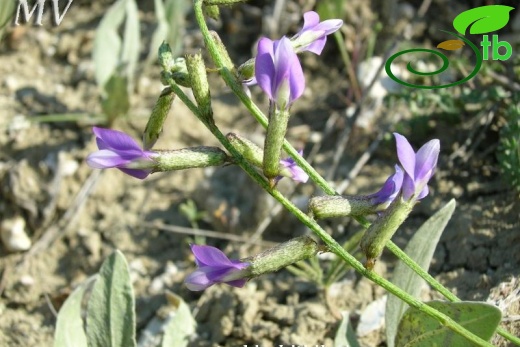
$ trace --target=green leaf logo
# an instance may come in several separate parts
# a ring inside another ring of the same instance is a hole
[[[509,22],[509,12],[514,9],[513,7],[501,5],[489,5],[475,8],[462,12],[454,19],[453,24],[454,27],[460,34],[465,35],[467,28],[471,26],[470,30],[470,34],[484,34],[498,30],[504,27]]]

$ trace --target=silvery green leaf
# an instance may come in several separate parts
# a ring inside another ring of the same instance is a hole
[[[124,256],[118,249],[103,262],[99,272],[99,276],[94,285],[88,304],[86,326],[86,330],[89,347],[135,347],[136,324],[134,296],[128,265]]]
[[[181,0],[165,0],[166,20],[169,26],[167,35],[166,40],[170,45],[174,56],[178,56],[181,52],[183,39],[185,28],[185,22],[184,18],[187,12],[190,8],[191,1]]]
[[[434,318],[414,308],[409,308],[402,318],[395,341],[395,346],[400,347],[415,347],[448,346],[458,347],[469,346],[473,345],[464,337],[449,329]],[[467,302],[451,302],[431,301],[426,304],[447,315],[461,325],[466,329],[484,340],[489,341],[499,324],[501,319],[501,311],[495,306],[482,302],[469,301]]]
[[[160,46],[167,36],[169,26],[167,21],[165,8],[162,0],[154,0],[155,15],[157,23],[157,27],[152,37],[149,52],[147,59],[148,63],[152,61],[157,61],[157,51]]]
[[[86,281],[74,290],[70,296],[66,300],[59,311],[56,324],[56,328],[54,336],[54,347],[87,347],[87,339],[84,328],[84,322],[82,314],[83,310],[83,300],[85,294],[97,277],[93,276]]]
[[[130,107],[130,100],[127,85],[128,87],[128,79],[122,75],[118,70],[108,80],[105,85],[105,96],[101,104],[103,112],[109,124],[111,124],[115,119],[126,115]]]
[[[355,331],[350,323],[350,317],[349,312],[343,312],[342,314],[343,318],[337,331],[334,341],[334,347],[358,347],[360,346],[357,340]]]
[[[156,53],[162,42],[166,41],[171,47],[173,55],[176,56],[181,53],[185,22],[184,18],[189,7],[189,2],[186,0],[154,0],[155,9],[155,13],[157,21],[157,27],[153,35],[150,46],[147,62],[153,61],[157,59],[157,55]]]
[[[412,259],[423,269],[428,270],[435,249],[440,237],[452,215],[455,209],[456,203],[453,198],[441,209],[432,216],[422,225],[409,242],[404,251]],[[387,302],[385,318],[387,343],[389,347],[393,347],[400,319],[408,307],[406,303],[394,296],[390,295]],[[413,270],[408,267],[400,260],[396,266],[392,282],[393,283],[414,297],[418,297],[423,281]]]
[[[15,11],[15,4],[17,4],[13,1],[9,1],[0,6],[0,41],[2,38],[5,30],[8,24],[10,23]]]
[[[96,31],[94,42],[93,55],[93,59],[95,67],[95,75],[97,84],[102,90],[109,78],[113,75],[120,63],[121,47],[122,46],[121,39],[118,33],[118,29],[122,23],[125,15],[127,0],[118,0],[110,7],[102,19]]]
[[[4,2],[4,4],[0,6],[0,31],[10,22],[13,17],[15,10],[17,2],[13,1],[6,1],[8,2]]]
[[[189,339],[190,335],[194,334],[196,329],[196,322],[192,315],[188,306],[181,297],[171,292],[167,292],[167,298],[173,309],[169,314],[164,330],[164,334],[162,343],[162,347],[169,347],[173,346],[178,347],[185,347],[189,345]]]
[[[123,44],[121,55],[121,62],[126,69],[127,77],[131,87],[133,84],[133,77],[136,71],[136,68],[140,53],[140,30],[137,5],[136,6],[135,0],[126,0],[126,15],[124,31]]]

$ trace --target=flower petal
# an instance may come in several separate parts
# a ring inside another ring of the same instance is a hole
[[[273,82],[275,77],[274,53],[273,52],[273,41],[267,38],[262,38],[258,43],[258,52],[255,63],[255,77],[258,84],[264,92],[268,95],[271,100],[273,99],[274,92],[272,89]]]
[[[304,183],[308,181],[309,177],[305,171],[299,167],[295,161],[292,157],[288,157],[280,160],[280,164],[286,169],[281,171],[282,176],[279,176],[277,179],[279,180],[286,176],[292,179],[297,182]],[[303,154],[303,150],[298,150],[298,153],[301,157]]]
[[[302,30],[292,37],[293,42],[295,42],[295,48],[297,52],[310,51],[318,55],[321,54],[326,43],[326,37],[341,28],[343,21],[339,19],[332,19],[324,21],[320,23],[318,13],[311,11],[304,14],[304,24]]]
[[[440,142],[437,138],[428,142],[421,147],[418,151],[416,155],[415,178],[416,184],[422,183],[426,184],[433,174],[436,167],[440,150]]]
[[[115,130],[96,127],[93,127],[93,133],[95,134],[97,142],[99,149],[113,149],[119,151],[134,150],[142,152],[140,145],[130,136],[123,132]]]
[[[397,154],[400,162],[405,171],[410,177],[413,181],[415,178],[415,165],[416,159],[415,153],[412,147],[406,138],[398,133],[394,133],[395,138],[396,140]]]
[[[242,288],[247,283],[247,279],[237,279],[239,280],[235,280],[226,282],[226,284],[239,288]]]
[[[126,174],[139,179],[145,179],[151,172],[151,170],[134,169],[122,168],[117,168]]]
[[[417,200],[420,200],[427,196],[429,193],[429,188],[427,184],[423,187],[423,188],[421,192],[419,194],[417,198]]]
[[[300,50],[303,51],[309,51],[318,55],[320,55],[322,52],[326,43],[326,37],[323,37],[318,39],[306,46],[301,48]]]
[[[201,245],[191,245],[191,249],[196,259],[196,262],[199,267],[207,266],[216,267],[235,267],[236,265],[221,251],[217,248],[211,246]]]
[[[206,272],[201,269],[198,269],[186,277],[185,281],[184,281],[188,289],[194,291],[200,291],[205,289],[214,284],[214,282],[210,281],[208,277]]]
[[[323,36],[327,36],[335,32],[340,29],[343,24],[343,21],[339,19],[329,19],[331,20],[326,20],[318,24],[313,30],[318,31],[322,31],[324,32]]]
[[[415,184],[414,182],[408,174],[405,174],[403,181],[402,188],[402,196],[404,200],[408,200],[416,193],[415,188]]]
[[[101,169],[119,167],[124,165],[130,162],[130,160],[122,157],[117,153],[113,151],[107,149],[103,149],[95,152],[88,155],[86,159],[88,165],[93,168]]]
[[[314,11],[309,11],[303,14],[304,20],[304,24],[302,30],[303,31],[308,29],[312,29],[314,27],[319,24],[319,14]]]
[[[294,102],[297,99],[302,95],[305,88],[305,77],[299,60],[295,52],[292,50],[293,56],[289,75],[290,77],[289,81],[290,89],[290,103]]]
[[[272,87],[273,94],[276,100],[279,96],[281,86],[287,83],[290,89],[290,82],[292,66],[294,63],[294,59],[298,59],[290,42],[288,38],[284,37],[274,44],[274,54],[275,76]]]

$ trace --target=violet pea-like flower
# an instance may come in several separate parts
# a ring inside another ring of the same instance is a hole
[[[406,138],[398,133],[394,133],[396,140],[398,158],[405,172],[402,187],[402,197],[406,202],[412,199],[419,200],[428,195],[429,190],[427,184],[430,179],[434,174],[437,163],[440,150],[440,141],[436,139],[430,141],[425,144],[415,153],[412,147]]]
[[[298,33],[291,38],[295,45],[295,49],[297,53],[305,51],[309,51],[314,53],[320,55],[326,43],[327,36],[341,28],[343,21],[339,19],[332,19],[321,22],[317,13],[313,11],[309,11],[304,14],[304,26]]]
[[[135,140],[125,133],[115,130],[93,127],[93,132],[96,136],[96,140],[99,150],[89,155],[86,159],[88,165],[96,169],[116,168],[131,176],[141,179],[146,178],[152,171],[155,164],[152,158],[155,154],[153,152],[143,150]]]
[[[309,177],[296,163],[294,159],[290,157],[280,160],[280,164],[282,165],[283,169],[279,172],[283,175],[279,177],[280,180],[283,176],[288,177],[297,182],[304,183],[308,181]],[[303,150],[299,150],[298,153],[300,156],[303,154]]]
[[[403,182],[404,174],[402,169],[397,165],[395,165],[395,173],[390,176],[386,181],[381,189],[377,192],[368,196],[371,200],[373,204],[381,206],[381,209],[386,209],[393,201],[398,195],[401,189]]]
[[[302,68],[299,60],[293,48],[290,40],[286,37],[282,37],[282,39],[275,41],[265,38],[260,39],[258,46],[258,51],[255,64],[255,76],[258,84],[269,97],[271,101],[275,102],[280,109],[287,109],[295,100],[301,96],[305,87],[305,80]]]
[[[193,291],[201,291],[216,283],[224,283],[236,287],[243,287],[247,281],[247,268],[250,264],[246,262],[242,262],[238,260],[231,260],[221,251],[215,247],[202,245],[191,245],[191,249],[194,255],[198,269],[185,278],[185,283],[188,288]]]

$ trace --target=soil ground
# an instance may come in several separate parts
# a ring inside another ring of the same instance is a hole
[[[331,346],[339,323],[338,312],[349,311],[355,327],[369,304],[387,295],[383,290],[350,270],[326,291],[321,286],[283,270],[254,280],[241,290],[221,285],[196,294],[187,290],[182,281],[195,268],[188,244],[202,239],[193,235],[194,229],[219,231],[219,237],[205,237],[206,242],[238,257],[247,257],[271,245],[309,232],[284,210],[271,218],[276,203],[236,167],[158,173],[141,182],[116,170],[95,171],[86,165],[85,157],[96,149],[89,120],[42,122],[40,117],[51,114],[101,114],[99,90],[95,83],[92,53],[95,30],[112,1],[75,1],[59,27],[45,17],[43,26],[9,26],[0,44],[0,220],[3,232],[19,222],[32,245],[26,252],[11,252],[6,244],[0,247],[0,346],[52,346],[57,310],[72,290],[98,270],[101,263],[115,248],[123,251],[129,263],[136,295],[139,337],[165,304],[166,290],[179,294],[192,308],[199,327],[190,346],[225,346],[297,344]],[[457,208],[435,252],[430,272],[463,300],[489,300],[504,311],[504,326],[518,336],[520,332],[520,221],[520,194],[502,179],[496,156],[498,134],[503,122],[500,113],[508,104],[478,102],[475,109],[460,107],[458,113],[440,112],[436,103],[420,118],[409,102],[381,103],[382,95],[374,93],[360,102],[336,43],[331,37],[322,56],[308,54],[301,56],[308,84],[304,96],[294,105],[287,139],[310,155],[317,170],[348,194],[374,193],[392,171],[396,158],[391,131],[402,131],[416,148],[431,138],[441,139],[441,158],[428,195],[393,239],[403,248],[417,227],[452,198],[457,199]],[[433,45],[439,34],[431,28],[449,28],[455,15],[469,8],[485,5],[482,1],[460,1],[455,5],[433,0],[421,17],[421,2],[407,1],[386,9],[387,2],[352,1],[345,14],[344,41],[354,70],[358,69],[374,38],[373,56],[382,56],[407,26],[414,34],[401,40],[415,46]],[[274,37],[296,32],[301,25],[301,14],[315,7],[313,0],[285,2],[281,17],[276,17],[275,2],[254,2],[223,11],[221,22],[212,22],[238,64],[250,58],[259,35]],[[139,139],[161,88],[159,64],[139,64],[129,115],[116,121],[112,126]],[[224,133],[235,131],[261,144],[264,132],[221,80],[210,75],[215,118]],[[157,147],[167,149],[219,144],[179,100],[175,100]],[[155,26],[153,7],[149,2],[139,1],[143,61]],[[283,179],[279,187],[304,209],[310,196],[323,194],[312,184],[296,185]],[[347,218],[322,222],[326,229],[343,242],[361,228]],[[201,37],[188,10],[183,45],[187,53],[202,49]],[[374,329],[359,337],[363,346],[386,345],[382,317]],[[181,211],[181,206],[191,199],[205,215],[195,227]],[[391,279],[396,259],[385,252],[375,270]],[[485,89],[500,83],[482,73],[467,88]],[[519,76],[502,74],[507,92],[518,93]],[[253,99],[267,111],[267,103],[257,88],[252,88]],[[248,242],[264,220],[272,219],[255,242]],[[452,99],[463,102],[463,87],[453,89]],[[519,27],[505,27],[507,37],[519,37]],[[425,287],[423,298],[439,298]],[[370,155],[367,163],[355,166],[362,155]],[[368,84],[366,75],[358,75],[362,85]],[[389,29],[374,31],[379,22]],[[23,235],[9,242],[26,242]],[[320,260],[326,268],[331,257]],[[357,106],[359,117],[351,116]]]

